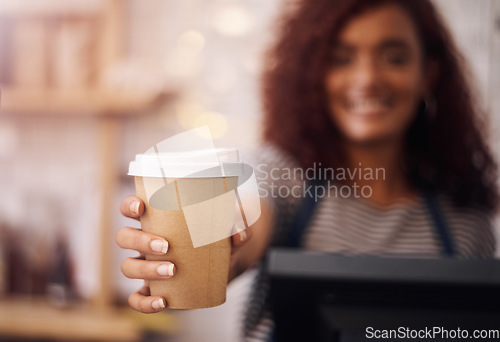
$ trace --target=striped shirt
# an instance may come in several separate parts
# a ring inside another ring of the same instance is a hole
[[[405,201],[382,207],[375,205],[361,196],[335,196],[326,196],[321,199],[302,237],[303,249],[347,255],[355,255],[366,254],[382,256],[429,258],[439,257],[441,253],[441,243],[435,234],[432,217],[423,198]],[[268,199],[274,208],[275,222],[272,245],[286,245],[291,225],[301,202],[301,195],[307,186],[302,177],[290,177],[291,171],[297,167],[294,161],[274,147],[259,148],[258,157],[253,165],[258,181],[261,196]],[[478,209],[458,208],[454,206],[449,198],[441,194],[436,198],[454,244],[457,258],[489,258],[494,256],[495,243],[490,216]],[[266,307],[266,297],[269,287],[269,279],[261,265],[254,279],[245,317],[244,328],[244,341],[266,341],[273,328],[272,314]]]

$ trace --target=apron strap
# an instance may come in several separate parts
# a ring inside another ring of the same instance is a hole
[[[441,241],[442,249],[442,254],[447,257],[452,257],[455,255],[455,251],[446,221],[443,216],[443,214],[436,197],[434,194],[428,191],[422,191],[423,197],[430,214],[432,218],[433,222],[434,229],[438,239]]]
[[[320,199],[317,199],[312,196],[305,196],[302,200],[297,209],[297,215],[292,223],[290,232],[289,236],[288,247],[292,247],[297,248],[302,247],[302,239],[304,231],[306,230],[313,215]],[[312,184],[315,186],[319,186],[322,184],[317,182]]]

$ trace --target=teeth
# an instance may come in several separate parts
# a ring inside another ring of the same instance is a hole
[[[374,98],[361,98],[363,99],[358,99],[349,101],[348,104],[349,109],[354,110],[364,111],[375,110],[385,109],[389,106],[387,106],[387,102],[380,99]]]

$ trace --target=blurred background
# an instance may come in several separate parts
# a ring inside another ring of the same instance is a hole
[[[144,151],[155,143],[184,130],[208,124],[217,147],[236,147],[244,151],[258,143],[260,130],[259,74],[264,50],[271,40],[274,21],[286,0],[148,0],[78,0],[66,1],[44,0],[0,0],[0,72],[1,94],[0,121],[0,333],[0,341],[53,340],[133,341],[146,340],[186,341],[235,341],[240,329],[239,314],[253,274],[248,272],[229,285],[227,304],[213,309],[144,315],[134,313],[126,305],[127,295],[142,286],[142,282],[126,279],[120,272],[120,261],[135,254],[120,250],[114,243],[115,230],[125,225],[138,227],[138,223],[120,216],[118,207],[122,197],[135,192],[133,181],[127,174],[128,164],[136,154]],[[449,24],[473,71],[481,102],[488,115],[489,137],[496,156],[500,156],[500,34],[500,0],[435,0]],[[499,232],[500,222],[497,218],[496,227]]]

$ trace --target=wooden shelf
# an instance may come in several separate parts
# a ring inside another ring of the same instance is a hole
[[[11,336],[16,337],[65,340],[92,341],[139,341],[144,331],[155,331],[166,334],[178,333],[179,327],[178,319],[170,313],[165,311],[157,314],[149,315],[136,312],[129,308],[100,310],[92,306],[80,304],[67,308],[56,308],[42,299],[22,298],[0,299],[0,336]]]
[[[153,94],[144,92],[132,91],[114,91],[98,89],[83,89],[75,90],[27,89],[7,88],[1,88],[1,103],[0,110],[4,113],[36,115],[37,114],[51,114],[80,115],[85,114],[97,116],[118,116],[137,115],[157,106],[172,98],[175,93],[166,91]]]
[[[61,309],[50,306],[44,300],[14,298],[16,299],[0,299],[0,335],[30,338],[46,338],[101,341],[139,341],[141,334],[141,329],[138,323],[126,315],[111,311],[98,310],[94,308],[81,306],[72,308]]]

